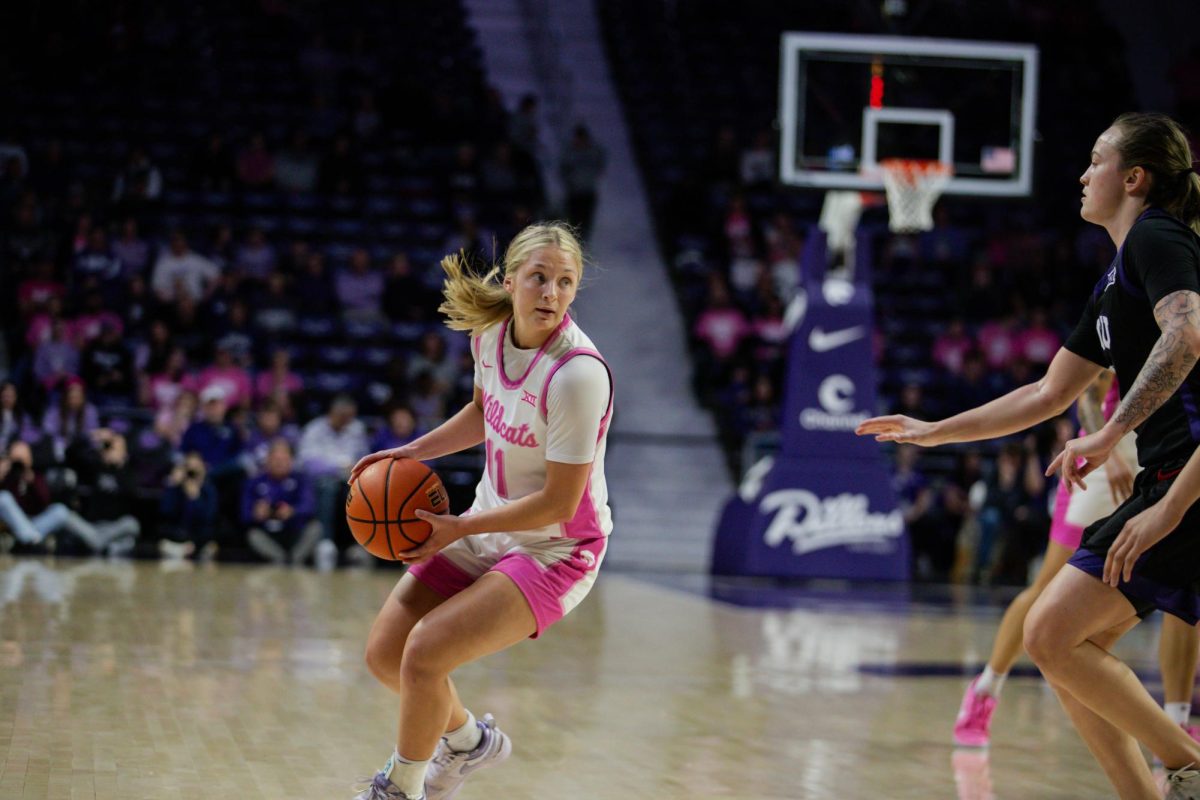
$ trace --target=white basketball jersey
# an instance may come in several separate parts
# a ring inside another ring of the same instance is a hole
[[[494,508],[542,489],[546,478],[547,404],[550,383],[560,368],[573,358],[586,357],[594,358],[607,365],[591,341],[567,315],[535,355],[521,375],[505,369],[504,346],[511,319],[492,327],[472,340],[472,347],[481,377],[487,464],[483,477],[477,487],[473,511]],[[604,470],[605,445],[613,404],[610,370],[608,406],[600,425],[590,477],[574,518],[567,522],[523,533],[541,533],[546,538],[571,538],[586,539],[609,535],[612,527]]]

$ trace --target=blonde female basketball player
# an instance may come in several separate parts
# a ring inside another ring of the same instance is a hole
[[[1131,494],[1137,466],[1135,434],[1126,434],[1107,462],[1088,477],[1088,489],[1071,492],[1066,481],[1060,481],[1056,495],[1052,522],[1043,562],[1033,583],[1013,600],[1004,613],[986,668],[967,686],[954,727],[954,743],[965,747],[986,747],[990,741],[990,723],[1008,673],[1020,655],[1024,621],[1034,602],[1079,546],[1084,529],[1093,522],[1109,515]],[[1198,656],[1200,652],[1200,631],[1169,614],[1164,617],[1159,656],[1164,688],[1164,710],[1194,738],[1200,737],[1200,730],[1188,724]],[[1084,432],[1100,430],[1119,404],[1118,384],[1106,369],[1077,400],[1077,413]]]
[[[1200,618],[1200,508],[1193,505],[1200,494],[1200,409],[1195,398],[1200,375],[1194,368],[1200,355],[1200,180],[1185,132],[1170,118],[1155,114],[1125,114],[1098,137],[1083,176],[1082,218],[1104,227],[1119,249],[1112,266],[1095,288],[1082,319],[1041,380],[960,415],[931,424],[899,416],[868,419],[858,429],[879,439],[928,445],[1004,436],[1061,413],[1106,366],[1112,365],[1125,392],[1118,409],[1100,431],[1070,442],[1052,464],[1070,484],[1084,487],[1086,475],[1105,461],[1120,439],[1136,427],[1140,472],[1132,495],[1111,515],[1087,527],[1079,548],[1037,599],[1026,620],[1023,644],[1057,694],[1072,722],[1122,798],[1158,798],[1160,794],[1138,746],[1139,740],[1169,768],[1170,799],[1200,798],[1200,746],[1154,702],[1132,671],[1108,649],[1155,606],[1193,627]]]
[[[585,267],[579,242],[569,228],[557,222],[526,227],[511,241],[502,263],[483,278],[471,274],[457,255],[442,261],[446,276],[442,310],[451,329],[469,331],[475,362],[475,399],[447,422],[408,445],[367,456],[356,465],[350,480],[375,459],[400,456],[428,460],[484,443],[488,462],[471,509],[461,516],[418,513],[433,526],[429,540],[406,556],[410,566],[377,617],[368,638],[365,661],[378,680],[400,696],[399,733],[393,755],[357,800],[437,800],[454,796],[469,773],[501,762],[511,753],[511,742],[488,715],[478,721],[460,700],[450,675],[457,667],[541,634],[582,600],[593,584],[612,528],[603,469],[606,435],[613,402],[611,378],[604,360],[568,314]]]

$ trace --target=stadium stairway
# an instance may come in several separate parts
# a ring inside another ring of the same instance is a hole
[[[577,318],[607,357],[614,372],[618,401],[611,433],[606,471],[617,525],[606,560],[624,569],[698,571],[707,570],[715,518],[733,488],[710,416],[697,403],[690,389],[690,365],[683,322],[658,251],[642,180],[636,168],[622,109],[610,76],[592,0],[563,0],[540,6],[550,17],[543,26],[562,38],[556,51],[565,55],[563,67],[572,71],[572,121],[584,121],[609,154],[608,170],[602,182],[590,253],[599,268],[590,275],[576,303]],[[468,0],[469,23],[477,27],[489,72],[502,64],[511,70],[521,62],[511,51],[502,56],[495,51],[514,48],[521,25],[511,16],[523,7],[515,0],[486,4],[486,12],[476,13],[480,0]],[[524,83],[511,71],[488,76],[508,93],[510,87],[538,87],[532,74]],[[513,7],[501,17],[499,6]]]

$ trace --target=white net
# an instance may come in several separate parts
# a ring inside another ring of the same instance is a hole
[[[880,162],[889,210],[889,228],[894,232],[900,233],[930,230],[933,226],[932,208],[952,176],[950,164],[934,161],[890,159]]]

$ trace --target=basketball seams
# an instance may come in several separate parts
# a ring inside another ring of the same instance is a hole
[[[397,513],[401,515],[408,503],[417,492],[423,488],[428,481],[430,476],[435,474],[432,468],[426,467],[427,471],[426,475],[419,481],[414,486],[409,493],[399,505]],[[401,536],[410,542],[415,546],[423,544],[423,541],[417,541],[408,536],[404,531],[402,521],[397,527]],[[389,539],[389,548],[390,546],[390,537]]]
[[[370,536],[362,544],[365,548],[374,538],[376,534],[376,526],[377,524],[374,510],[368,495],[362,488],[361,476],[355,480],[358,493],[363,499],[372,515],[371,520],[372,528]],[[366,522],[366,519],[356,520]]]
[[[386,521],[388,517],[388,503],[390,495],[390,481],[392,470],[395,465],[396,461],[393,457],[389,462],[385,476],[384,495],[384,530],[387,542],[387,550],[388,554],[394,556],[395,552],[392,545],[390,528],[390,524]],[[404,508],[401,504],[401,508],[398,512]]]
[[[376,522],[379,524],[384,524],[388,523],[393,524],[412,523],[421,522],[420,518],[400,518],[389,520],[377,520],[347,515],[347,520],[360,523],[369,523]]]

